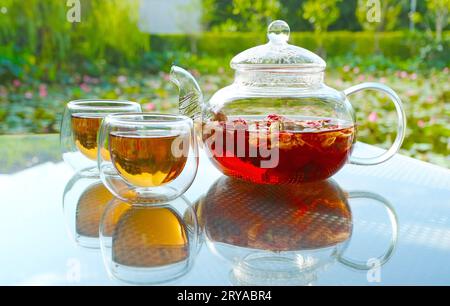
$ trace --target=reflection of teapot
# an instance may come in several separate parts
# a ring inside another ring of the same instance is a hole
[[[318,269],[337,260],[346,265],[361,270],[370,269],[369,265],[344,258],[343,254],[352,237],[352,214],[346,198],[372,198],[386,205],[391,216],[395,216],[388,203],[379,196],[370,193],[350,192],[347,196],[334,181],[330,180],[298,185],[258,185],[229,178],[221,177],[210,189],[198,208],[199,222],[203,228],[208,247],[215,253],[225,258],[233,263],[232,280],[239,284],[267,285],[272,284],[306,284],[314,281]],[[382,266],[391,256],[396,242],[397,228],[396,220],[392,217],[393,227],[393,238],[391,246],[385,254],[377,259]]]
[[[234,83],[216,92],[208,102],[204,102],[201,90],[194,78],[187,71],[175,66],[171,70],[172,81],[179,87],[180,93],[179,111],[197,120],[197,126],[201,126],[203,140],[212,161],[224,174],[259,183],[287,183],[311,181],[325,179],[337,172],[348,160],[353,163],[363,165],[372,165],[386,161],[398,151],[404,138],[406,122],[404,113],[400,99],[393,90],[383,84],[373,83],[360,84],[341,92],[327,86],[323,83],[326,64],[319,56],[307,50],[287,43],[290,33],[289,26],[283,21],[274,21],[268,28],[269,43],[243,51],[231,60],[231,67],[236,70]],[[397,136],[391,148],[381,156],[366,158],[350,156],[355,139],[356,125],[353,109],[347,97],[364,89],[378,90],[388,95],[396,106],[398,122]]]
[[[196,216],[186,199],[182,197],[171,202],[154,205],[133,205],[114,199],[105,210],[100,226],[101,247],[104,260],[109,273],[118,279],[128,282],[145,284],[165,282],[182,276],[190,270],[198,250],[198,229]]]

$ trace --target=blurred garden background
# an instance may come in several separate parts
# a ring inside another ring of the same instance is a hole
[[[140,102],[146,111],[177,112],[177,92],[169,81],[168,72],[172,63],[188,68],[198,77],[207,98],[218,89],[230,83],[234,77],[229,62],[234,55],[250,47],[266,42],[266,27],[274,19],[282,19],[288,22],[292,31],[290,42],[318,53],[327,61],[326,83],[340,91],[357,83],[372,81],[385,83],[398,92],[404,103],[408,119],[408,131],[401,153],[445,167],[450,167],[450,57],[449,46],[450,40],[449,21],[450,0],[235,0],[169,0],[163,1],[141,0],[0,0],[0,135],[0,162],[3,172],[10,172],[48,160],[58,160],[60,152],[56,151],[61,113],[69,100],[84,98],[126,99]],[[356,109],[359,127],[359,141],[388,147],[395,136],[395,110],[386,97],[368,93],[352,96],[352,103]]]

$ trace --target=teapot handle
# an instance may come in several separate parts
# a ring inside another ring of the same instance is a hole
[[[396,154],[400,148],[403,142],[405,136],[406,128],[406,118],[404,110],[402,104],[401,100],[397,94],[389,87],[385,85],[378,83],[368,82],[353,86],[343,91],[347,97],[352,94],[366,89],[380,91],[388,95],[394,104],[396,109],[397,115],[397,134],[395,140],[392,145],[387,151],[380,155],[373,157],[362,157],[350,156],[350,163],[360,165],[376,165],[382,163],[386,161]]]
[[[372,199],[384,205],[388,213],[390,222],[392,227],[392,233],[391,242],[389,247],[384,254],[374,258],[378,264],[378,268],[379,267],[383,266],[392,256],[396,247],[398,238],[398,218],[393,207],[391,205],[386,199],[379,195],[374,193],[363,191],[353,191],[348,193],[348,199],[355,198]],[[346,258],[343,254],[346,249],[346,247],[338,258],[338,261],[347,266],[354,269],[365,271],[371,270],[374,267],[368,262],[370,261],[364,262]]]

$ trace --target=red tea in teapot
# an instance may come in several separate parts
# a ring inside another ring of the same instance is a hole
[[[355,138],[355,127],[353,123],[335,119],[304,117],[289,119],[276,115],[270,115],[264,118],[253,116],[234,118],[229,118],[225,121],[210,121],[203,126],[203,139],[209,151],[210,157],[214,164],[226,175],[258,183],[272,184],[297,183],[325,179],[337,172],[346,162],[351,153],[352,145]]]

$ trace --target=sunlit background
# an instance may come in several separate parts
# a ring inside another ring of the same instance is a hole
[[[449,73],[450,59],[449,44],[450,40],[449,21],[450,0],[252,0],[78,0],[0,0],[0,135],[0,173],[10,173],[48,160],[59,160],[60,153],[57,148],[60,117],[65,104],[72,99],[88,98],[128,99],[140,102],[146,111],[170,113],[177,112],[176,90],[168,80],[168,72],[172,63],[187,68],[197,76],[207,99],[218,89],[230,83],[234,75],[228,63],[234,55],[250,47],[266,42],[266,27],[274,19],[282,19],[288,22],[292,32],[290,42],[318,53],[327,61],[326,83],[340,91],[359,82],[372,81],[385,83],[398,92],[404,103],[408,119],[408,129],[402,153],[426,161],[450,168],[450,90]],[[388,98],[374,94],[352,96],[352,102],[357,112],[360,141],[387,147],[395,137],[395,111]]]

